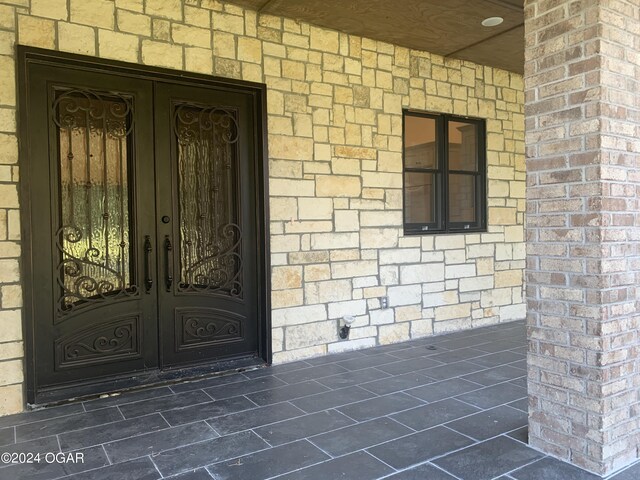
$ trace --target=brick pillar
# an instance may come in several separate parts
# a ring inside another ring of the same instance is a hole
[[[529,356],[528,382],[530,407],[529,442],[533,447],[595,473],[606,475],[638,459],[640,436],[640,384],[639,339],[640,221],[640,0],[526,0],[525,5],[526,57],[525,76],[527,164],[527,282]]]

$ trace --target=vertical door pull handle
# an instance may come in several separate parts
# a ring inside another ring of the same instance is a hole
[[[144,262],[145,278],[144,282],[145,286],[145,293],[149,294],[153,286],[153,279],[151,278],[150,267],[150,255],[152,251],[152,247],[151,240],[149,235],[145,235],[144,248]]]
[[[165,248],[165,265],[166,277],[165,281],[166,285],[166,291],[170,293],[173,281],[172,264],[172,258],[171,254],[172,250],[172,244],[170,240],[169,235],[166,235],[164,244]]]

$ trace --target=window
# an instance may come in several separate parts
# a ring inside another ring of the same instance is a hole
[[[486,189],[485,120],[452,116],[404,111],[404,230],[406,234],[445,233],[480,231],[485,230]]]

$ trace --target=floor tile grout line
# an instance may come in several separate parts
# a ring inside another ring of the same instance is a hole
[[[148,455],[148,457],[151,463],[159,475],[161,479],[166,477],[160,472],[160,471],[158,467],[152,457],[152,455]],[[142,458],[144,458],[143,456]]]
[[[510,474],[528,466],[536,463],[548,457],[547,455],[543,454],[541,453],[543,452],[537,452],[543,455],[541,458],[538,458],[527,463],[519,466],[507,472],[505,472],[501,475],[509,475],[510,477]]]
[[[113,465],[114,464],[109,456],[108,451],[107,453],[105,445],[104,443],[100,445],[104,453],[109,465]]]

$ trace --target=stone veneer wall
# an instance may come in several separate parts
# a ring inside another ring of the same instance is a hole
[[[23,351],[20,303],[18,174],[14,43],[266,83],[268,90],[274,363],[522,318],[526,315],[523,297],[525,182],[523,88],[521,75],[316,27],[289,19],[260,14],[213,0],[0,0],[0,308],[0,414],[22,410]],[[489,232],[469,235],[407,237],[402,235],[402,107],[487,118]],[[358,316],[349,341],[337,341],[337,319],[348,313]],[[389,296],[390,309],[380,310],[380,296]]]

